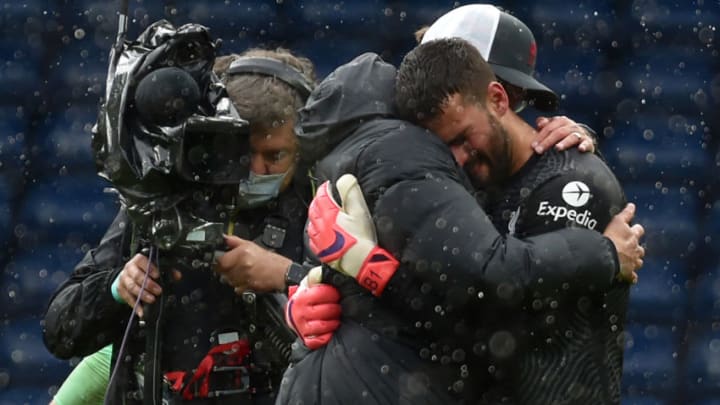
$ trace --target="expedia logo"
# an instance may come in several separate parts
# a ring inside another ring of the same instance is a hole
[[[598,221],[592,218],[592,213],[586,209],[581,212],[574,209],[563,206],[554,206],[546,201],[542,201],[538,207],[537,215],[542,217],[547,216],[553,217],[553,221],[557,222],[558,220],[563,219],[574,222],[589,229],[594,230]],[[591,196],[590,189],[585,183],[578,181],[572,181],[564,186],[562,190],[562,197],[565,203],[572,207],[577,208],[581,207],[587,204]]]
[[[546,200],[540,203],[537,213],[538,216],[552,216],[554,221],[565,218],[589,229],[594,230],[597,224],[596,220],[592,218],[592,214],[588,209],[580,213],[574,209],[563,206],[555,206],[551,205]]]
[[[588,201],[591,196],[590,190],[588,186],[584,183],[579,181],[572,181],[565,185],[562,191],[562,197],[564,201],[568,204],[573,207],[581,207],[585,205]]]

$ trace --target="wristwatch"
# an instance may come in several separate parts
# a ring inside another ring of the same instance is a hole
[[[307,275],[308,271],[301,265],[297,263],[293,262],[288,267],[286,271],[285,277],[285,281],[286,287],[293,285],[299,285],[303,278]]]

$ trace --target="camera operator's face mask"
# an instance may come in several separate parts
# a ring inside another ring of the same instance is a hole
[[[287,176],[291,173],[291,169],[287,172],[276,174],[261,175],[250,172],[248,180],[239,184],[239,197],[238,206],[245,209],[258,207],[266,204],[270,201],[278,196]]]
[[[292,121],[281,126],[268,130],[253,131],[250,137],[251,153],[250,173],[247,181],[240,183],[239,190],[239,204],[241,208],[251,208],[263,205],[279,195],[289,183],[294,171],[297,153],[297,141]]]

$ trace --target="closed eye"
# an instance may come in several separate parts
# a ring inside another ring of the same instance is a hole
[[[459,134],[454,137],[448,142],[448,146],[452,147],[457,146],[462,146],[466,141],[466,135],[464,130],[463,132]]]
[[[271,162],[279,162],[285,159],[289,154],[289,152],[285,150],[281,150],[281,151],[266,153],[264,156],[265,160]]]

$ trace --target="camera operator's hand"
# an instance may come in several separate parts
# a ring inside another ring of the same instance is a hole
[[[148,258],[139,252],[130,260],[125,265],[118,277],[117,292],[127,305],[133,307],[140,292],[148,265],[150,270],[149,277],[147,281],[146,288],[141,297],[141,302],[148,304],[154,303],[156,299],[162,292],[162,288],[155,280],[159,279],[160,273],[154,265],[150,264]],[[139,305],[136,312],[139,317],[143,317],[143,306]],[[175,270],[173,270],[173,277],[177,280],[181,278],[181,273]]]
[[[285,272],[292,262],[291,260],[273,252],[264,249],[253,242],[234,236],[225,236],[225,242],[230,250],[220,257],[215,267],[215,271],[225,279],[235,290],[239,294],[245,291],[266,292],[279,291],[285,289]]]

